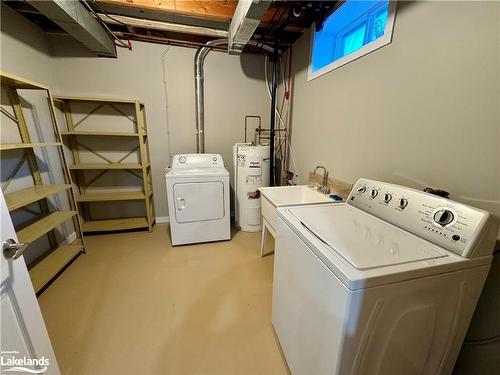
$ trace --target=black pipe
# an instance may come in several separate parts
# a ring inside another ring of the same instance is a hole
[[[278,49],[279,45],[277,38],[275,41],[273,56],[272,88],[271,103],[271,109],[270,132],[270,186],[276,186],[275,179],[275,132],[276,110],[276,99],[278,80],[278,70],[279,66],[278,59]]]

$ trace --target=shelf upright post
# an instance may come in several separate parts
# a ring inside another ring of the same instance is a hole
[[[74,131],[75,127],[73,121],[70,101],[64,100],[63,103],[63,109],[65,118],[67,125],[69,131]],[[73,158],[74,164],[80,164],[80,154],[79,146],[77,140],[73,137],[69,137],[68,141],[71,151]],[[75,170],[75,178],[80,196],[86,193],[86,186],[85,182],[84,171]],[[83,216],[84,223],[91,218],[85,205],[81,205],[81,209],[82,210],[78,209],[79,215]]]
[[[73,218],[73,223],[77,232],[77,236],[80,240],[83,247],[83,252],[86,253],[85,249],[85,245],[82,228],[81,221],[74,191],[71,176],[66,159],[64,151],[64,145],[57,121],[57,117],[55,113],[55,104],[53,98],[49,90],[48,95],[48,99],[50,111],[50,115],[52,120],[54,134],[57,140],[61,144],[58,148],[60,158],[62,161],[62,166],[64,177],[65,182],[71,185],[70,192],[69,190],[70,197],[69,201],[71,210],[78,212]]]
[[[145,108],[139,101],[135,101],[135,110],[140,150],[140,156],[142,168],[142,176],[144,188],[146,209],[149,233],[152,229],[154,221],[154,209],[151,192],[151,175],[150,162],[149,149],[146,145],[147,139],[147,126],[145,118]]]

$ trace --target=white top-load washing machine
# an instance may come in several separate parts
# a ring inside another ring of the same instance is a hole
[[[174,157],[172,167],[166,174],[166,181],[171,237],[172,245],[226,240],[230,239],[230,203],[229,173],[224,167],[224,163],[220,154],[181,154]]]
[[[490,213],[439,197],[400,186],[360,178],[346,202],[341,204],[278,208],[278,217],[272,304],[272,322],[292,374],[406,374],[450,374],[455,362],[489,269],[498,227]]]

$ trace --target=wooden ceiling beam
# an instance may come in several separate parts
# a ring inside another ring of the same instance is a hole
[[[223,30],[178,24],[151,20],[139,19],[131,17],[116,15],[110,17],[105,14],[98,13],[99,17],[107,24],[120,25],[127,25],[127,28],[139,27],[147,29],[151,29],[176,32],[180,33],[200,35],[219,38],[227,38],[228,32]],[[129,32],[132,32],[129,28]]]
[[[108,0],[98,0],[97,3],[101,5],[114,5],[126,7],[133,7],[143,9],[149,9],[198,18],[225,21],[231,21],[238,2],[237,0],[193,0]]]

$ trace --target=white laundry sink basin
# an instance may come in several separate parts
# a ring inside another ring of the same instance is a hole
[[[261,245],[261,256],[264,255],[264,246],[266,239],[266,234],[268,230],[275,238],[276,234],[277,207],[288,206],[312,204],[331,203],[335,202],[329,196],[319,192],[314,187],[302,185],[296,186],[264,187],[259,189],[261,193],[261,211],[263,222]]]
[[[304,185],[300,185],[296,186],[265,187],[259,189],[262,195],[276,207],[284,206],[297,205],[310,204],[328,202],[332,202],[328,195],[321,193],[312,187]]]

